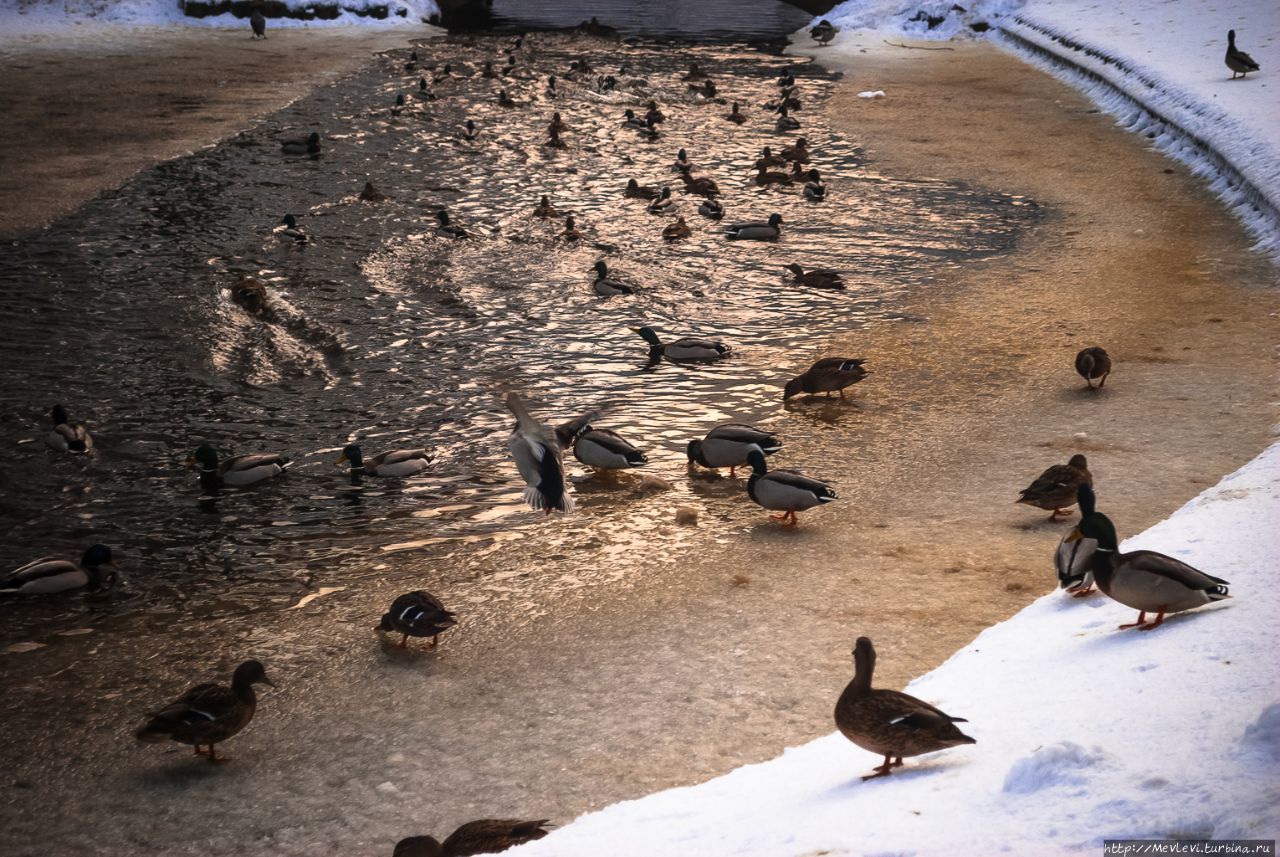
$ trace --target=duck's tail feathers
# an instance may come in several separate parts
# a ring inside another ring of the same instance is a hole
[[[1220,583],[1206,590],[1206,594],[1211,602],[1230,598],[1227,582],[1222,580]]]
[[[562,491],[558,498],[551,498],[544,494],[538,487],[531,486],[525,489],[523,496],[525,500],[532,509],[549,513],[556,511],[567,514],[574,510],[575,504],[571,495]]]

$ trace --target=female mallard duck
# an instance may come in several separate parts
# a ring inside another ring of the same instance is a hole
[[[839,31],[830,21],[823,19],[809,31],[811,36],[820,46],[825,46],[835,38]]]
[[[648,213],[660,215],[665,214],[672,210],[675,201],[672,199],[669,187],[665,186],[661,190],[659,196],[650,201],[646,209]]]
[[[797,140],[795,144],[784,148],[780,153],[780,156],[783,160],[803,164],[809,163],[811,159],[809,151],[807,149],[807,143],[806,139],[802,137]]]
[[[287,155],[316,155],[321,152],[319,132],[313,132],[305,138],[297,138],[281,141],[282,152]]]
[[[863,367],[865,360],[853,358],[833,357],[818,360],[803,374],[787,382],[784,391],[784,401],[801,394],[813,395],[819,393],[825,393],[828,398],[832,392],[839,392],[840,398],[844,398],[843,390],[863,380],[868,373]]]
[[[384,632],[395,632],[403,635],[397,647],[406,649],[408,637],[431,637],[430,648],[436,648],[440,634],[456,624],[455,613],[446,609],[437,597],[427,592],[419,590],[403,594],[396,598],[381,619],[377,629]]]
[[[438,223],[437,228],[437,233],[445,237],[453,239],[464,239],[469,237],[467,231],[458,225],[451,223],[449,215],[446,209],[441,209],[436,215]]]
[[[312,238],[298,223],[296,217],[292,214],[286,214],[273,231],[278,238],[288,243],[298,246],[308,244]]]
[[[550,514],[555,510],[568,514],[574,507],[574,501],[567,491],[560,447],[552,431],[532,418],[515,392],[507,394],[505,403],[518,420],[508,440],[508,447],[527,486],[523,496],[531,508]]]
[[[1081,537],[1078,531],[1074,530],[1063,537],[1055,551],[1054,564],[1060,587],[1075,597],[1083,597],[1093,593],[1094,579],[1090,567],[1092,556],[1099,545],[1095,539]],[[1080,505],[1081,518],[1083,519],[1095,513],[1095,497],[1091,490],[1082,496],[1077,489],[1077,501]]]
[[[252,315],[261,316],[267,311],[268,298],[265,285],[261,281],[244,275],[231,289],[232,300],[246,311]]]
[[[746,121],[746,117],[740,112],[739,103],[735,101],[732,104],[731,113],[724,115],[727,120],[740,125]]]
[[[783,514],[770,516],[788,527],[798,526],[797,513],[838,499],[835,490],[825,483],[802,474],[795,470],[783,469],[770,472],[767,467],[763,450],[753,449],[747,452],[747,462],[753,469],[747,485],[748,496],[758,505],[767,510],[784,512]]]
[[[361,201],[368,202],[383,202],[387,200],[387,196],[372,185],[371,180],[366,182],[358,197]]]
[[[1103,348],[1094,346],[1083,349],[1078,353],[1075,359],[1075,369],[1086,381],[1089,388],[1093,390],[1092,379],[1101,379],[1098,385],[1098,389],[1102,388],[1112,368],[1112,361],[1108,354]]]
[[[565,222],[565,228],[560,234],[560,238],[567,241],[576,241],[581,239],[582,235],[576,227],[575,219],[573,215],[567,215]]]
[[[544,219],[554,218],[559,216],[559,214],[549,201],[548,195],[542,195],[538,204],[533,210],[533,216],[537,218]]]
[[[433,101],[437,100],[437,96],[429,87],[425,78],[420,78],[418,84],[418,89],[415,95],[417,99],[424,101]]]
[[[114,571],[103,571],[102,566],[116,567],[110,548],[100,544],[94,544],[85,551],[79,564],[55,557],[47,557],[35,560],[9,573],[0,579],[0,595],[40,595],[57,593],[86,587],[94,591],[112,586],[116,578]]]
[[[714,180],[708,177],[692,177],[688,172],[682,172],[680,176],[684,183],[686,192],[696,195],[707,197],[712,197],[720,194],[720,190]]]
[[[664,344],[651,327],[631,328],[650,345],[650,360],[655,363],[664,357],[669,360],[678,362],[711,361],[721,359],[731,352],[730,347],[722,343],[705,339],[687,337]]]
[[[188,461],[189,465],[198,464],[200,469],[200,483],[207,490],[215,490],[225,485],[236,487],[246,486],[272,478],[284,473],[291,463],[287,456],[276,453],[244,454],[221,461],[215,448],[206,442],[200,445]]]
[[[787,163],[786,159],[777,154],[773,153],[770,146],[763,146],[761,157],[756,161],[754,166],[757,170],[774,166],[783,166]]]
[[[1118,540],[1114,524],[1103,514],[1095,511],[1084,517],[1069,538],[1095,539],[1098,547],[1089,558],[1088,567],[1098,588],[1107,596],[1140,612],[1137,622],[1119,625],[1121,629],[1136,627],[1143,631],[1161,626],[1167,614],[1189,610],[1228,598],[1228,581],[1207,574],[1181,561],[1153,551],[1118,552]],[[1092,488],[1083,482],[1078,488],[1081,509],[1093,507]],[[1146,621],[1148,612],[1157,614],[1153,621]]]
[[[628,108],[624,113],[624,119],[622,123],[622,128],[633,130],[642,130],[646,128],[647,124],[646,120],[636,116],[633,110]]]
[[[783,185],[791,185],[793,180],[790,175],[781,172],[769,171],[765,166],[761,165],[755,178],[755,182],[758,186]]]
[[[664,240],[671,241],[679,240],[687,238],[692,234],[692,229],[686,224],[684,216],[679,216],[676,222],[665,227],[662,234]]]
[[[478,131],[473,120],[468,119],[464,127],[461,137],[464,142],[473,143],[478,140]]]
[[[682,148],[678,150],[677,158],[672,166],[672,170],[687,176],[693,167],[692,163],[688,157],[686,149]]]
[[[545,145],[550,148],[561,149],[567,149],[567,144],[560,138],[560,132],[553,127],[549,131],[549,137]]]
[[[807,175],[808,180],[804,186],[803,190],[803,194],[805,198],[811,201],[823,201],[826,197],[826,187],[822,184],[819,171],[816,169],[810,169]]]
[[[731,225],[725,229],[726,235],[730,240],[775,240],[781,235],[780,227],[783,221],[781,215],[777,213],[772,213],[767,222],[751,222]]]
[[[723,205],[717,200],[713,198],[708,198],[701,203],[698,209],[698,213],[713,220],[718,220],[723,218],[725,211]]]
[[[568,126],[562,119],[560,111],[554,111],[549,127],[549,131],[553,129],[559,132],[564,132],[568,130]]]
[[[648,104],[645,117],[646,123],[660,124],[665,122],[666,116],[658,107],[656,101],[650,100]]]
[[[549,824],[547,819],[530,821],[514,820],[494,820],[486,819],[469,822],[456,829],[442,844],[430,836],[416,836],[403,839],[395,847],[392,857],[467,857],[503,852],[518,845],[544,838],[549,832],[543,828]]]
[[[798,264],[792,263],[783,267],[794,275],[794,282],[799,285],[813,288],[832,289],[844,289],[845,285],[840,274],[836,271],[829,269],[813,269],[806,271]]]
[[[424,449],[412,449],[396,450],[380,453],[366,460],[363,456],[361,448],[358,444],[348,444],[343,449],[341,455],[336,461],[335,465],[349,464],[351,473],[382,477],[406,477],[416,474],[430,466],[433,457]]]
[[[797,130],[801,127],[800,122],[789,115],[788,106],[784,103],[779,110],[780,115],[776,122],[775,127],[778,132],[787,132]]]
[[[862,779],[867,780],[890,775],[893,768],[902,766],[904,758],[977,742],[953,724],[967,720],[948,715],[932,705],[900,691],[871,688],[876,657],[871,639],[860,636],[854,646],[855,675],[836,702],[834,717],[838,730],[850,741],[863,749],[884,756],[883,764]]]
[[[481,74],[482,77],[488,79],[496,79],[499,75],[495,69],[491,60],[486,60],[484,63]]]
[[[93,449],[93,438],[83,425],[71,422],[65,409],[61,404],[54,404],[49,413],[54,428],[45,436],[46,443],[50,448],[62,452],[86,453]]]
[[[605,471],[634,468],[646,464],[648,460],[646,455],[616,432],[608,429],[596,429],[588,423],[576,431],[572,444],[574,456],[580,462],[599,471]]]
[[[781,450],[783,444],[776,436],[746,424],[727,423],[714,427],[701,441],[695,440],[689,442],[686,449],[689,468],[696,464],[711,469],[730,467],[730,477],[734,476],[737,467],[748,465],[748,453],[757,449],[769,456]]]
[[[151,714],[135,733],[139,740],[148,743],[159,743],[170,740],[194,746],[196,755],[206,755],[211,762],[226,761],[217,757],[214,745],[230,738],[242,731],[251,721],[255,713],[257,700],[253,684],[275,685],[267,678],[263,665],[259,661],[249,660],[240,664],[234,672],[231,687],[208,683],[195,686],[163,708]]]
[[[450,63],[445,63],[441,68],[436,70],[433,74],[433,78],[432,82],[435,84],[439,84],[449,79],[452,74],[452,68]]]
[[[635,178],[629,180],[623,195],[628,198],[651,200],[655,199],[660,195],[660,191],[650,186],[640,186]]]
[[[606,263],[602,260],[598,260],[593,267],[597,276],[592,285],[596,294],[607,297],[633,294],[634,290],[631,286],[615,279],[610,278]]]
[[[1077,453],[1065,464],[1056,464],[1043,471],[1027,488],[1022,490],[1016,503],[1031,505],[1051,512],[1049,520],[1056,520],[1060,514],[1069,514],[1066,510],[1077,502],[1077,487],[1082,484],[1092,485],[1092,475],[1088,469],[1086,456]]]
[[[1232,72],[1232,80],[1236,79],[1238,73],[1242,79],[1248,72],[1261,70],[1259,64],[1246,53],[1238,49],[1235,44],[1235,30],[1228,30],[1228,45],[1225,56],[1225,63]]]

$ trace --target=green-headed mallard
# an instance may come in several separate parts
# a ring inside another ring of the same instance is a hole
[[[648,126],[646,120],[638,117],[632,109],[626,109],[624,113],[624,118],[622,123],[622,127],[627,129],[640,131],[644,129]]]
[[[575,458],[580,462],[599,471],[621,470],[642,466],[648,462],[647,456],[615,431],[608,429],[597,429],[588,422],[573,429],[572,447]],[[557,428],[557,435],[561,437],[561,428]]]
[[[747,485],[748,496],[758,505],[767,510],[784,512],[770,517],[782,521],[783,526],[798,526],[797,513],[839,499],[835,490],[822,481],[806,476],[794,470],[785,469],[768,471],[763,450],[757,448],[747,452],[747,462],[753,469]]]
[[[649,344],[651,361],[656,362],[664,357],[669,360],[678,362],[711,361],[720,359],[731,353],[731,348],[723,343],[705,339],[689,337],[683,338],[664,344],[651,327],[631,328]]]
[[[517,394],[513,392],[506,395],[505,403],[518,420],[508,440],[508,447],[527,486],[523,496],[531,508],[550,514],[554,511],[569,513],[574,509],[574,501],[568,493],[561,455],[561,449],[552,431],[531,417]]]
[[[431,637],[430,648],[436,648],[439,635],[456,624],[455,613],[446,609],[437,597],[427,592],[420,590],[403,594],[397,597],[382,617],[377,627],[379,631],[400,633],[402,638],[397,647],[405,649],[409,637]]]
[[[1098,389],[1102,388],[1112,368],[1112,360],[1106,351],[1100,347],[1093,346],[1080,350],[1075,359],[1075,367],[1078,374],[1085,379],[1089,388],[1093,389],[1092,379],[1101,379],[1098,385]]]
[[[624,197],[638,199],[651,200],[655,199],[660,195],[660,191],[650,186],[640,186],[635,178],[629,180],[624,193]]]
[[[1120,625],[1121,629],[1137,627],[1141,630],[1152,630],[1163,623],[1166,614],[1188,610],[1228,598],[1228,581],[1207,574],[1181,561],[1153,551],[1141,550],[1119,554],[1118,539],[1114,525],[1104,514],[1095,511],[1083,518],[1070,537],[1096,539],[1097,547],[1087,564],[1099,589],[1109,597],[1140,612],[1137,622]],[[1081,509],[1093,508],[1092,488],[1083,482],[1078,488]],[[1157,613],[1155,620],[1147,622],[1146,613]]]
[[[86,453],[93,449],[93,438],[83,425],[71,422],[65,409],[61,404],[55,404],[51,409],[49,414],[54,427],[45,437],[46,444],[52,449],[62,452]]]
[[[1096,539],[1082,537],[1077,530],[1073,530],[1063,537],[1055,551],[1054,560],[1055,569],[1061,588],[1075,597],[1085,597],[1094,591],[1094,578],[1090,569],[1093,555],[1098,545]],[[1082,520],[1096,512],[1093,491],[1081,495],[1077,489],[1077,500],[1080,504],[1080,509]]]
[[[257,702],[253,684],[275,685],[267,678],[262,663],[248,659],[235,669],[230,687],[208,683],[195,686],[163,708],[153,713],[134,733],[142,742],[157,743],[172,740],[193,746],[197,755],[206,755],[211,762],[226,761],[217,757],[214,745],[228,739],[243,730],[253,718]]]
[[[825,46],[835,38],[839,31],[828,19],[823,19],[810,30],[810,36],[821,46]]]
[[[1086,456],[1077,453],[1065,464],[1053,465],[1041,473],[1027,488],[1022,490],[1016,503],[1031,505],[1038,508],[1051,511],[1050,520],[1054,520],[1077,502],[1077,487],[1081,484],[1092,485],[1092,476],[1088,468]]]
[[[289,155],[318,155],[321,150],[319,132],[313,132],[304,138],[297,138],[281,141],[281,148],[283,153]]]
[[[686,192],[710,198],[720,194],[720,190],[716,182],[712,179],[708,177],[694,177],[686,173],[681,173],[680,176],[685,185]]]
[[[304,245],[310,242],[310,235],[298,224],[296,216],[287,212],[273,231],[275,235],[283,241],[298,246]]]
[[[459,226],[451,222],[449,215],[446,209],[441,209],[436,215],[438,223],[437,228],[437,233],[445,237],[453,239],[464,239],[470,237],[466,230]]]
[[[844,290],[845,285],[839,272],[829,269],[811,269],[807,272],[798,264],[792,263],[783,267],[794,275],[794,282],[799,285],[814,288]]]
[[[40,595],[57,593],[87,587],[92,591],[110,587],[116,579],[115,571],[103,571],[103,566],[115,567],[110,548],[100,544],[96,544],[89,547],[84,553],[79,564],[62,558],[48,557],[35,560],[9,573],[0,579],[0,595]]]
[[[433,457],[424,449],[407,449],[382,452],[368,459],[364,459],[360,445],[352,443],[345,446],[340,457],[336,460],[335,465],[349,464],[350,472],[381,477],[406,477],[416,474],[429,467]]]
[[[281,475],[290,465],[290,458],[280,453],[264,453],[239,455],[220,461],[216,449],[206,441],[198,447],[188,461],[189,465],[199,464],[201,487],[211,492],[225,485],[236,487],[251,485]]]
[[[812,201],[824,201],[826,197],[826,188],[822,183],[819,171],[816,169],[810,169],[807,174],[807,181],[804,186],[803,190],[803,194],[806,199]]]
[[[437,100],[437,96],[429,87],[425,77],[419,79],[418,85],[418,89],[415,94],[416,98],[423,101],[433,101]]]
[[[1228,44],[1225,55],[1225,63],[1232,72],[1232,80],[1236,79],[1238,73],[1242,79],[1248,72],[1261,70],[1259,64],[1246,53],[1238,49],[1235,44],[1235,30],[1228,30]]]
[[[781,450],[783,444],[775,435],[746,424],[726,423],[715,427],[701,440],[689,441],[686,451],[689,467],[697,464],[710,469],[729,467],[731,477],[735,475],[736,467],[748,465],[748,454],[754,449],[758,449],[766,455],[771,455]]]
[[[889,775],[894,767],[901,767],[904,758],[937,751],[965,744],[975,744],[976,740],[961,732],[954,724],[967,720],[948,715],[932,705],[900,691],[871,688],[876,656],[871,640],[860,636],[854,646],[855,675],[838,699],[834,713],[836,727],[851,742],[864,749],[884,757],[883,764],[862,779],[867,780]]]
[[[730,121],[740,125],[746,121],[745,115],[740,112],[739,103],[735,101],[732,103],[732,107],[730,113],[726,114],[725,118]]]
[[[529,821],[515,820],[492,820],[487,819],[469,822],[459,827],[441,844],[431,836],[416,836],[403,839],[395,847],[392,857],[472,857],[478,855],[499,853],[525,843],[543,838],[549,832],[543,828],[550,822],[546,819]]]
[[[606,263],[602,260],[598,260],[593,267],[597,277],[593,282],[592,287],[596,294],[603,296],[612,296],[633,294],[634,290],[630,285],[616,279],[611,278]]]
[[[765,166],[761,165],[754,180],[758,186],[783,185],[788,185],[792,184],[792,177],[785,172],[769,171]]]
[[[266,19],[260,6],[255,5],[250,17],[251,31],[252,29],[251,39],[257,39],[259,38],[264,40],[267,38],[265,33],[266,25]]]
[[[714,198],[707,198],[699,206],[698,213],[713,220],[718,220],[722,219],[725,213],[724,205]]]
[[[780,153],[780,157],[784,160],[802,164],[810,163],[811,157],[807,147],[807,139],[802,137],[797,139],[796,143],[783,149]]]
[[[804,373],[786,383],[784,391],[784,401],[801,394],[810,394],[825,393],[828,398],[832,392],[839,392],[840,398],[844,398],[844,389],[863,380],[868,373],[863,367],[864,359],[838,357],[822,358],[813,364]]]
[[[733,224],[725,229],[726,236],[731,240],[776,240],[781,233],[782,216],[778,213],[772,213],[767,222],[752,222]]]
[[[671,241],[680,240],[688,237],[692,234],[692,230],[687,224],[683,216],[679,216],[676,222],[668,225],[663,230],[662,235],[664,240]]]
[[[662,215],[672,211],[675,201],[671,196],[670,187],[664,186],[661,190],[659,196],[651,200],[646,209],[649,214]]]
[[[461,138],[465,143],[475,143],[478,139],[479,133],[475,125],[474,120],[468,119],[464,127]]]
[[[797,130],[801,127],[800,122],[789,115],[789,110],[785,102],[778,111],[780,115],[775,124],[776,131],[785,132]]]

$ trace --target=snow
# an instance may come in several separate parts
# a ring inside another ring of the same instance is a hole
[[[999,853],[1097,855],[1108,838],[1274,838],[1280,829],[1280,689],[1273,657],[1280,639],[1280,590],[1274,579],[1280,555],[1280,443],[1159,524],[1121,544],[1123,550],[1158,549],[1232,582],[1233,599],[1175,616],[1153,632],[1116,629],[1137,614],[1099,594],[1079,600],[1058,592],[1043,597],[1006,622],[990,628],[935,671],[911,683],[907,691],[969,720],[964,729],[979,743],[913,759],[887,779],[861,780],[880,760],[835,733],[698,786],[669,790],[592,813],[536,842],[507,853],[520,857],[636,857],[750,855],[991,855]],[[1047,545],[1044,574],[1050,579],[1052,545]],[[834,703],[842,687],[822,688]]]

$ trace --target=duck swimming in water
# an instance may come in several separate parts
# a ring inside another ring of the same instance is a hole
[[[97,543],[85,550],[79,563],[55,557],[46,557],[32,561],[0,578],[0,595],[45,595],[83,588],[95,591],[111,586],[116,580],[115,571],[104,570],[102,566],[116,567],[110,548]]]
[[[628,295],[633,294],[634,290],[631,286],[610,277],[606,263],[602,260],[598,260],[593,267],[596,274],[596,278],[592,285],[597,295],[605,296]]]
[[[708,362],[718,360],[728,355],[731,351],[731,347],[716,341],[691,337],[682,338],[668,343],[663,343],[651,327],[631,328],[650,345],[650,359],[653,364],[664,358],[676,362]]]
[[[54,428],[45,436],[46,445],[55,450],[62,452],[85,453],[92,451],[94,443],[93,438],[84,426],[78,423],[71,422],[65,409],[61,404],[54,404],[49,413]]]
[[[781,233],[782,216],[777,213],[772,213],[767,222],[751,222],[734,224],[726,228],[725,233],[730,240],[776,240]]]
[[[352,443],[345,446],[335,464],[339,465],[348,464],[352,474],[360,474],[381,477],[405,477],[414,475],[428,468],[433,460],[431,456],[425,449],[405,449],[382,452],[368,459],[364,458],[360,445]]]
[[[281,141],[282,152],[287,155],[318,155],[321,150],[319,132],[313,132],[305,138],[298,138]]]

